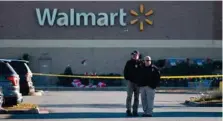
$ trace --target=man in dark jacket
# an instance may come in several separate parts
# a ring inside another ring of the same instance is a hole
[[[143,67],[140,70],[140,79],[138,83],[138,85],[140,88],[141,98],[143,109],[144,112],[143,117],[152,117],[154,101],[155,94],[155,90],[159,83],[160,79],[160,72],[158,68],[154,65],[151,62],[151,57],[147,56],[144,59],[145,63]]]
[[[139,98],[139,87],[137,85],[137,81],[139,81],[139,76],[141,60],[140,62],[139,57],[139,53],[138,51],[134,51],[131,53],[132,57],[130,60],[127,61],[127,62],[124,69],[124,76],[127,81],[128,79],[127,88],[127,93],[126,106],[127,110],[126,112],[127,116],[138,116],[138,112]],[[132,96],[134,92],[134,100],[133,109],[133,113],[131,112],[131,108]]]

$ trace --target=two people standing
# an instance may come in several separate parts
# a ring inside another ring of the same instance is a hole
[[[133,51],[131,54],[132,58],[129,60],[127,62],[124,69],[124,76],[127,81],[128,79],[127,89],[126,108],[127,108],[126,112],[127,116],[138,116],[139,97],[139,93],[141,93],[141,98],[144,114],[141,116],[146,117],[152,117],[153,109],[155,94],[155,90],[159,83],[160,79],[160,72],[158,68],[154,65],[151,62],[151,57],[147,56],[142,60],[139,60],[139,55],[141,54],[137,51]],[[131,106],[132,96],[134,92],[134,97],[133,112],[131,112]]]

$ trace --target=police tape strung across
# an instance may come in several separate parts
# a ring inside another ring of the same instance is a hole
[[[70,77],[81,78],[85,78],[100,79],[124,79],[124,77],[122,76],[94,76],[96,75],[92,76],[83,76],[73,75],[69,75],[53,74],[49,74],[37,73],[33,73],[33,75],[40,76],[50,76],[65,77]],[[218,78],[222,78],[223,76],[223,75],[193,75],[191,76],[161,76],[162,79],[178,79],[176,78],[180,79],[181,77],[181,79],[190,78],[215,78],[213,77]]]

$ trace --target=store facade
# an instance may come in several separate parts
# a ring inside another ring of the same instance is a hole
[[[204,58],[208,57],[218,59],[222,59],[222,20],[222,2],[200,1],[201,2],[192,1],[158,2],[153,1],[143,2],[1,2],[0,3],[0,58],[19,58],[25,53],[30,54],[30,66],[34,72],[47,73],[62,73],[67,65],[71,65],[74,72],[79,73],[89,72],[106,73],[122,73],[125,62],[130,58],[130,52],[136,49],[145,55],[149,55],[155,59],[160,59],[172,57],[181,58]],[[84,65],[80,62],[86,59],[88,64]]]

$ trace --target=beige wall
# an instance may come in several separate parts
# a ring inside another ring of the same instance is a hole
[[[40,40],[36,39],[0,39],[0,47],[15,47],[30,48],[34,48],[38,47],[43,48],[61,48],[65,47],[76,48],[87,48],[91,47],[96,48],[108,48],[119,47],[123,48],[128,47],[147,48],[197,48],[222,48],[222,41],[220,40],[170,40],[142,40],[138,39],[132,40],[113,40],[115,39],[107,40],[71,40],[59,39],[55,40],[43,39]]]
[[[99,73],[108,73],[113,72],[122,73],[124,65],[127,59],[129,59],[131,51],[137,49],[145,55],[149,55],[156,59],[174,57],[180,57],[187,58],[185,57],[198,58],[204,58],[209,57],[218,59],[222,58],[222,41],[202,41],[200,40],[196,41],[188,40],[187,42],[182,40],[178,41],[178,43],[175,41],[165,41],[167,40],[159,41],[138,41],[140,40],[122,42],[122,41],[112,42],[108,43],[107,41],[99,43],[96,42],[92,43],[80,41],[67,41],[59,40],[55,42],[46,41],[42,41],[38,43],[34,43],[32,44],[28,42],[16,40],[11,41],[9,40],[0,45],[0,58],[16,58],[20,56],[24,53],[29,53],[31,56],[31,67],[34,72],[39,72],[39,68],[38,61],[42,53],[48,53],[52,60],[52,64],[51,73],[59,73],[63,72],[66,65],[70,64],[77,73],[82,73],[86,71],[95,71]],[[88,62],[86,66],[81,65],[81,61],[87,58]]]

